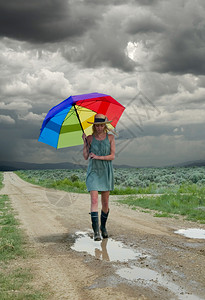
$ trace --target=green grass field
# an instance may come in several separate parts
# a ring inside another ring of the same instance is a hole
[[[200,186],[205,186],[205,167],[171,167],[167,168],[114,168],[114,186],[115,188],[112,194],[143,194],[160,194],[169,192],[170,193],[177,193],[179,189],[189,186],[195,185]],[[85,167],[80,169],[42,170],[26,170],[18,171],[17,174],[24,179],[32,183],[48,187],[61,189],[83,193],[87,192],[85,183],[86,177],[86,171]]]
[[[118,201],[122,204],[129,205],[132,209],[136,209],[138,207],[145,208],[143,209],[158,211],[155,215],[157,217],[176,217],[179,215],[185,216],[185,219],[195,221],[197,221],[201,223],[205,223],[205,188],[195,187],[193,191],[189,193],[185,194],[179,192],[177,193],[166,193],[162,195],[156,196],[150,196],[148,197],[144,196],[140,198],[133,196],[129,196],[125,199]]]

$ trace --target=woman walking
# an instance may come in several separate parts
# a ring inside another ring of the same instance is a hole
[[[115,140],[113,135],[108,133],[108,128],[106,124],[113,122],[107,120],[106,116],[100,114],[96,114],[95,117],[94,122],[88,122],[93,124],[93,134],[87,137],[84,133],[82,137],[84,141],[83,155],[85,160],[89,159],[88,169],[87,170],[86,185],[91,197],[91,218],[92,226],[94,233],[94,240],[97,241],[101,240],[99,229],[98,212],[98,193],[101,192],[101,202],[102,206],[100,219],[101,223],[100,228],[103,238],[108,238],[108,233],[106,229],[106,222],[108,217],[109,211],[109,195],[111,190],[113,190],[114,186],[113,170],[112,161],[115,157]]]

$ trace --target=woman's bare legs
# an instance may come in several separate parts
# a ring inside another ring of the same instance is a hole
[[[102,192],[101,193],[101,199],[102,207],[102,211],[107,214],[109,210],[109,197],[110,191],[104,191]]]
[[[101,196],[102,210],[104,213],[108,213],[109,209],[109,197],[110,191],[103,191],[102,193],[101,191]],[[98,211],[98,191],[90,191],[91,201],[91,212]]]
[[[91,201],[91,212],[97,212],[98,210],[98,191],[90,191]]]

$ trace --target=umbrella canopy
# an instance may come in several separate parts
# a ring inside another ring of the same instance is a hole
[[[92,134],[92,124],[89,124],[88,121],[93,122],[96,113],[106,115],[109,120],[112,120],[112,123],[107,125],[109,127],[114,128],[118,122],[120,117],[125,109],[126,108],[109,95],[98,93],[91,93],[87,94],[71,96],[52,108],[48,113],[45,118],[42,125],[38,141],[45,143],[56,148],[56,149],[61,148],[79,145],[83,143],[82,136],[82,132],[85,132],[86,135]]]

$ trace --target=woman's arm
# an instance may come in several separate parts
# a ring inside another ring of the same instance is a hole
[[[89,157],[89,150],[92,139],[92,136],[91,135],[87,137],[86,136],[84,132],[82,136],[84,143],[83,152],[83,156],[86,161]]]
[[[92,154],[91,152],[89,157],[93,159],[102,160],[114,160],[115,158],[115,140],[113,135],[109,134],[108,137],[110,142],[110,146],[111,150],[109,155],[105,156],[98,156],[93,153]]]

